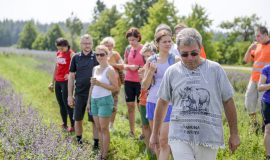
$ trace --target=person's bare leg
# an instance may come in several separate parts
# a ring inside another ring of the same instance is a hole
[[[101,130],[102,140],[102,144],[101,144],[103,149],[102,150],[102,157],[106,158],[108,153],[110,140],[109,125],[111,118],[112,117],[107,117],[105,118],[99,117],[99,122]]]
[[[159,159],[162,160],[168,160],[170,155],[170,148],[168,144],[168,140],[169,126],[169,122],[163,122],[162,126],[161,127],[159,140],[160,146]]]
[[[130,131],[134,136],[135,132],[135,102],[127,102],[128,110],[128,114],[130,129]]]
[[[143,125],[142,129],[143,131],[144,138],[144,142],[148,150],[149,148],[150,150],[149,145],[149,141],[151,134],[150,126],[148,125]]]
[[[117,106],[114,106],[114,110],[113,110],[110,122],[110,128],[113,128],[113,126],[115,119],[117,111]]]
[[[81,137],[82,138],[83,129],[82,124],[83,124],[83,120],[79,121],[75,121],[75,135],[76,133],[78,143],[82,143]]]
[[[93,136],[94,138],[98,138],[99,139],[100,147],[101,152],[102,150],[102,139],[101,128],[99,120],[99,117],[97,116],[93,116],[94,122],[93,124],[95,124],[95,127],[97,131],[93,131]],[[93,126],[94,128],[94,125]],[[96,136],[98,137],[95,137]]]

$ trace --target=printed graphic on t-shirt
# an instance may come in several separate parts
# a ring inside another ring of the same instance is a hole
[[[219,126],[220,120],[220,116],[214,113],[210,108],[210,103],[211,99],[210,92],[206,86],[204,89],[204,81],[200,71],[196,70],[198,71],[193,71],[185,74],[185,80],[184,85],[176,91],[176,95],[173,95],[174,99],[178,99],[176,103],[172,106],[174,107],[173,111],[171,115],[171,120],[174,121],[180,122],[180,124],[177,128],[172,131],[178,134],[182,134],[180,135],[187,138],[192,135],[199,135],[206,130],[210,128]]]
[[[181,98],[182,96],[181,104],[180,104],[182,107],[182,112],[200,112],[209,113],[209,109],[210,95],[209,91],[203,88],[187,87],[180,93]]]
[[[172,101],[172,109],[169,133],[169,141],[179,141],[215,148],[224,147],[223,131],[222,124],[222,114],[223,106],[222,102],[233,96],[233,91],[225,72],[219,65],[211,61],[207,60],[194,70],[187,69],[182,63],[178,63],[167,70],[166,74],[158,92],[158,97]]]
[[[61,57],[57,57],[56,62],[59,64],[66,64],[66,59]]]

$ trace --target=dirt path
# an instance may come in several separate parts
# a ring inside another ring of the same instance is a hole
[[[251,71],[252,69],[252,67],[248,67],[236,66],[221,66],[225,69],[229,69],[236,70]]]

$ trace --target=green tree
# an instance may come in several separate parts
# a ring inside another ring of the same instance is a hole
[[[71,17],[69,17],[66,21],[66,25],[69,30],[71,37],[71,46],[74,50],[78,50],[79,49],[79,45],[76,42],[76,37],[80,35],[83,28],[83,25],[79,18],[77,17],[72,13],[71,12]]]
[[[218,26],[224,31],[223,35],[225,35],[219,39],[218,52],[223,53],[220,55],[224,58],[221,59],[221,63],[234,64],[234,63],[243,64],[243,57],[248,47],[254,39],[254,28],[260,24],[260,19],[254,14],[250,15],[252,16],[237,17],[232,21],[227,21],[223,22]],[[225,36],[226,38],[223,37]]]
[[[115,27],[111,29],[111,34],[114,38],[116,43],[115,49],[120,53],[123,55],[125,47],[128,45],[128,41],[126,40],[125,35],[127,31],[130,27],[130,23],[129,25],[128,20],[127,18],[121,18],[116,21],[116,25]]]
[[[140,28],[144,25],[145,25],[149,16],[149,14],[148,10],[153,4],[157,2],[157,0],[136,0],[128,2],[127,2],[124,7],[125,10],[123,16],[122,14],[121,18],[116,21],[116,26],[111,30],[111,34],[114,38],[116,42],[116,50],[123,54],[124,50],[128,44],[128,42],[125,37],[125,34],[129,28],[133,26],[134,27]]]
[[[150,7],[148,11],[149,13],[148,22],[141,28],[142,38],[142,42],[150,41],[153,40],[154,36],[155,29],[159,24],[164,23],[168,25],[172,28],[176,25],[178,21],[177,12],[176,8],[175,8],[173,3],[169,2],[167,1],[169,0],[159,0],[159,1],[155,3],[152,7]]]
[[[18,47],[21,48],[25,48],[32,49],[32,44],[35,40],[38,34],[38,32],[33,22],[31,21],[27,23],[26,23],[21,33],[20,34],[18,42]]]
[[[56,50],[55,41],[56,39],[60,37],[64,37],[64,33],[58,24],[54,24],[49,30],[46,35],[46,42],[47,40],[46,45],[47,43],[46,49],[51,50]]]
[[[96,21],[99,17],[102,12],[106,9],[106,5],[104,4],[105,3],[100,0],[97,0],[96,3],[96,7],[95,5],[94,11],[93,22],[97,22]]]
[[[40,33],[32,44],[32,49],[41,50],[45,50],[47,45],[46,41],[46,37],[45,34],[41,33]]]
[[[209,31],[212,23],[212,20],[210,20],[206,12],[205,8],[197,4],[196,3],[193,7],[192,5],[192,13],[186,18],[185,22],[189,27],[196,28],[202,36],[203,41],[203,45],[208,59],[217,60],[219,59],[219,55],[218,55],[215,47],[212,43],[213,36],[212,32]]]
[[[231,40],[236,41],[253,41],[254,37],[254,28],[259,25],[259,18],[256,14],[252,14],[251,16],[238,17],[234,18],[234,20],[230,22],[230,21],[221,22],[220,27],[221,28],[229,32],[228,36],[229,36]]]
[[[130,25],[138,28],[142,27],[147,21],[149,15],[148,11],[149,7],[153,6],[158,0],[132,0],[134,1],[127,2],[125,6],[125,14],[128,18],[130,21]]]
[[[95,45],[99,44],[100,40],[101,42],[102,38],[104,38],[111,35],[111,29],[115,26],[116,22],[120,17],[120,13],[117,10],[116,6],[115,5],[110,9],[105,9],[101,14],[95,23],[91,24],[88,29],[88,33],[93,37],[93,40]]]

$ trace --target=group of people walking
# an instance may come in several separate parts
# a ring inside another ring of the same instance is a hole
[[[115,42],[112,37],[105,37],[94,51],[92,37],[88,34],[81,36],[81,52],[75,54],[70,47],[66,39],[60,38],[56,40],[57,51],[56,65],[53,75],[53,79],[49,87],[51,91],[55,90],[56,97],[59,104],[62,121],[62,128],[70,133],[75,131],[77,143],[82,144],[84,114],[87,109],[88,120],[92,122],[93,128],[94,149],[100,149],[99,159],[107,159],[110,141],[110,129],[114,130],[113,126],[118,107],[118,98],[121,86],[124,85],[125,97],[130,130],[129,137],[135,137],[135,116],[137,107],[141,115],[143,139],[148,150],[162,160],[169,159],[171,152],[174,159],[216,159],[218,148],[224,147],[222,120],[222,111],[224,110],[230,129],[229,146],[231,151],[235,151],[240,144],[240,140],[237,127],[237,116],[233,98],[234,92],[225,72],[219,64],[207,59],[202,43],[202,38],[199,32],[182,24],[175,26],[175,34],[167,24],[160,24],[155,31],[153,42],[141,44],[142,36],[137,28],[132,27],[127,31],[125,36],[129,44],[126,48],[122,59],[119,53],[114,50]],[[268,100],[269,80],[268,69],[263,69],[258,90],[267,91],[263,98],[265,131],[267,154],[270,155],[269,138],[270,128],[268,124],[270,115]],[[255,49],[255,60],[261,59],[256,57],[257,49],[263,50],[265,44],[250,48],[250,50]],[[68,115],[71,123],[68,128],[67,119]],[[172,42],[175,37],[176,43]],[[266,33],[259,31],[262,35]],[[245,55],[249,59],[249,55]]]

